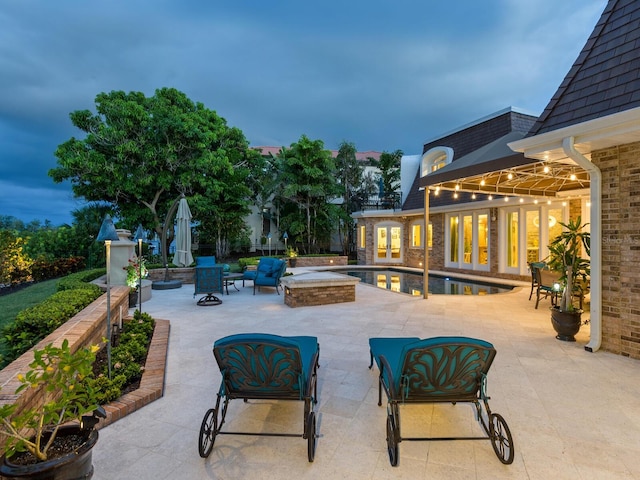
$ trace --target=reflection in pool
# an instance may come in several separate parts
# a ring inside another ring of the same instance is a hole
[[[338,273],[346,274],[360,278],[362,282],[393,291],[419,296],[423,294],[423,274],[398,270],[390,269],[364,269],[332,270]],[[438,275],[430,273],[428,282],[429,294],[470,295],[484,295],[508,292],[512,290],[512,286],[470,280]]]

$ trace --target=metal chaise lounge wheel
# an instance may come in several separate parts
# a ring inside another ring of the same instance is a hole
[[[305,435],[307,439],[308,445],[308,461],[313,462],[315,456],[316,442],[316,419],[315,412],[311,411],[308,416]]]
[[[203,419],[200,430],[199,443],[199,455],[203,458],[207,458],[212,451],[217,433],[217,410],[213,408],[207,411]]]
[[[503,464],[512,464],[514,457],[513,439],[509,428],[505,420],[500,414],[492,413],[490,420],[490,434],[492,446],[497,456]]]
[[[390,463],[394,467],[398,465],[399,455],[399,451],[397,433],[397,426],[393,416],[390,412],[387,416],[386,428],[387,438],[387,444]]]

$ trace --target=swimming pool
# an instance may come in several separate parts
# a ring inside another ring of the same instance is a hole
[[[389,290],[419,296],[423,295],[423,274],[389,268],[385,269],[363,269],[352,268],[348,269],[337,269],[332,271],[360,278],[362,282]],[[463,279],[429,273],[428,284],[429,294],[468,295],[485,295],[510,292],[514,287],[507,285]]]

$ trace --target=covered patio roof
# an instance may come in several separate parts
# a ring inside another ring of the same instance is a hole
[[[442,168],[420,178],[420,187],[488,194],[546,197],[555,197],[564,192],[588,189],[590,185],[589,174],[572,160],[567,158],[550,163],[543,160],[533,160],[511,150],[507,144],[524,138],[523,133],[511,132],[477,150],[454,161]]]

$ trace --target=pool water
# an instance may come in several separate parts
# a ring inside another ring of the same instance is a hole
[[[360,278],[362,282],[389,290],[419,296],[423,296],[423,274],[391,269],[347,269],[343,270],[332,270],[336,272]],[[429,273],[428,282],[428,294],[469,295],[485,295],[510,292],[514,287],[487,282],[481,282]]]

